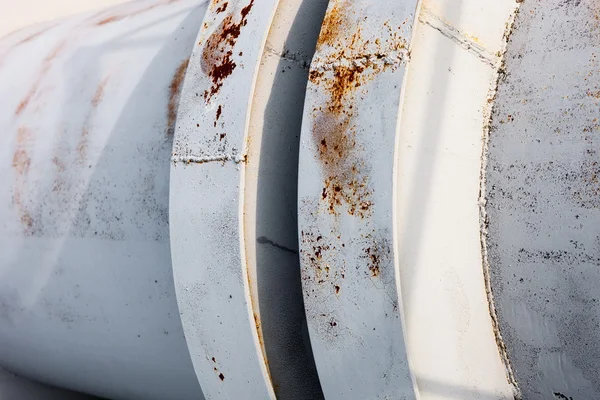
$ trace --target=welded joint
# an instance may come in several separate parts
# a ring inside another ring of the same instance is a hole
[[[389,67],[387,66],[397,67],[404,63],[408,62],[410,55],[409,51],[405,48],[400,50],[391,52],[385,54],[379,53],[364,54],[356,57],[342,57],[338,58],[334,61],[326,60],[321,61],[317,59],[312,62],[311,70],[319,72],[333,71],[339,68],[365,68],[374,66],[379,67]]]
[[[423,5],[422,6],[419,15],[419,21],[424,24],[429,26],[439,32],[444,36],[451,40],[470,53],[474,55],[482,61],[495,69],[500,61],[500,54],[492,52],[473,40],[471,37],[452,25],[447,21],[434,13],[429,9]]]
[[[176,164],[182,163],[185,164],[200,164],[214,162],[227,162],[232,161],[236,164],[245,163],[247,158],[247,154],[223,154],[225,155],[192,156],[183,156],[173,155],[170,161]]]
[[[265,51],[270,54],[275,56],[281,59],[297,65],[304,70],[308,71],[310,67],[310,59],[307,59],[306,56],[300,53],[293,53],[288,50],[284,49],[283,52],[279,52],[268,44],[265,47]]]

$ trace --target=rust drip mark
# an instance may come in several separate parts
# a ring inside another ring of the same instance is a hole
[[[91,107],[85,120],[82,130],[81,135],[76,148],[77,156],[77,162],[80,166],[86,161],[89,139],[89,132],[91,128],[91,122],[97,112],[97,107],[100,105],[104,98],[106,86],[111,76],[108,75],[99,83],[91,100]]]
[[[16,47],[31,41],[49,30],[53,28],[58,24],[54,23],[42,29],[32,34],[31,34],[20,40],[13,46]]]
[[[216,113],[216,117],[214,123],[213,121],[213,125],[216,129],[217,123],[222,113],[222,107],[223,106],[219,105],[217,110]]]
[[[34,222],[29,212],[23,204],[23,194],[26,189],[27,184],[27,180],[31,165],[31,158],[28,148],[33,138],[33,133],[28,127],[20,127],[17,131],[17,138],[16,149],[12,161],[12,166],[16,174],[13,198],[13,204],[16,208],[19,214],[20,221],[25,234],[31,234],[32,227]]]
[[[247,17],[253,6],[255,0],[251,0],[249,4],[240,10],[240,17],[238,22],[234,22],[234,14],[233,12],[225,17],[217,29],[209,36],[203,49],[201,65],[202,71],[211,78],[212,82],[210,89],[205,90],[203,96],[206,103],[209,103],[213,96],[217,94],[223,85],[224,80],[231,75],[237,66],[232,58],[235,45],[243,27],[247,25]]]
[[[117,15],[106,17],[95,23],[96,26],[101,26],[120,21],[126,18],[130,18],[149,11],[158,7],[162,6],[166,4],[171,4],[176,2],[180,0],[168,0],[168,1],[155,4],[139,9],[129,13]]]
[[[177,69],[171,81],[169,88],[169,100],[168,104],[167,127],[167,134],[170,135],[174,134],[176,116],[180,98],[181,90],[186,71],[189,63],[189,58],[181,62]]]
[[[24,110],[28,107],[31,101],[34,96],[39,90],[39,86],[50,70],[53,60],[63,51],[66,46],[66,41],[62,41],[45,57],[43,61],[39,72],[33,84],[27,93],[22,99],[18,105],[15,111],[15,115],[18,116],[22,114]]]

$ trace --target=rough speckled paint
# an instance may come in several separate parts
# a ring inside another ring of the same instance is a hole
[[[600,6],[593,0],[528,0],[522,3],[510,37],[490,123],[485,182],[486,239],[491,280],[500,329],[517,383],[525,400],[600,398],[600,292],[597,284],[600,278],[600,196],[599,140],[600,34]]]

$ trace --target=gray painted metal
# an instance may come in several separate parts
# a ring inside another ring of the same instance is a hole
[[[312,348],[326,399],[360,399],[415,398],[415,390],[407,359],[403,336],[401,305],[393,242],[393,184],[394,152],[399,105],[416,5],[416,1],[331,1],[321,30],[316,53],[311,65],[303,119],[300,157],[298,209],[303,290]]]
[[[178,303],[189,349],[196,373],[207,398],[252,399],[266,399],[275,397],[258,336],[260,322],[255,316],[250,295],[250,284],[246,262],[243,213],[248,120],[258,66],[272,19],[278,4],[278,0],[260,1],[214,1],[207,12],[191,58],[181,97],[172,156],[170,195],[170,221],[173,268]]]
[[[298,250],[297,211],[298,156],[302,115],[310,62],[314,53],[321,24],[328,4],[328,0],[280,0],[270,29],[260,65],[253,99],[248,138],[248,149],[245,174],[244,211],[246,257],[254,312],[260,324],[261,341],[272,379],[276,396],[280,400],[312,399],[318,400],[323,398],[310,344],[303,302]]]
[[[205,2],[193,0],[168,1],[141,0],[100,12],[18,31],[0,42],[0,181],[5,189],[0,194],[0,363],[14,372],[46,382],[110,398],[139,399],[198,399],[202,396],[186,346],[174,292],[170,254],[168,222],[168,178],[173,126],[181,80],[206,8]]]
[[[598,288],[600,278],[599,171],[599,105],[600,91],[599,56],[600,8],[597,1],[528,0],[522,3],[511,33],[490,123],[485,182],[486,237],[491,285],[501,332],[515,378],[525,399],[600,399],[600,294]]]

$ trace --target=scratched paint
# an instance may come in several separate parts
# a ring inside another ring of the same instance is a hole
[[[168,182],[172,137],[167,134],[176,117],[178,98],[187,59],[191,53],[207,4],[191,0],[173,2],[144,0],[29,29],[0,41],[0,127],[3,133],[0,154],[0,178],[6,190],[0,194],[0,241],[3,250],[0,254],[0,362],[12,371],[38,380],[108,398],[203,398],[188,352],[176,302],[171,266],[168,225]],[[100,20],[115,15],[124,16],[119,22],[97,25]]]
[[[400,302],[396,284],[391,213],[393,193],[385,188],[392,181],[393,157],[397,116],[416,2],[353,2],[340,0],[330,2],[310,70],[303,122],[299,178],[299,230],[303,291],[312,346],[325,398],[413,398],[415,394],[404,345]]]
[[[524,399],[591,399],[600,397],[600,382],[597,372],[600,367],[600,331],[597,326],[600,315],[597,286],[600,243],[598,228],[598,170],[597,163],[598,99],[596,95],[600,82],[598,63],[599,8],[597,2],[587,0],[555,1],[526,1],[521,4],[510,38],[491,116],[485,176],[485,209],[486,239],[492,290],[495,301],[500,329],[517,383]]]

